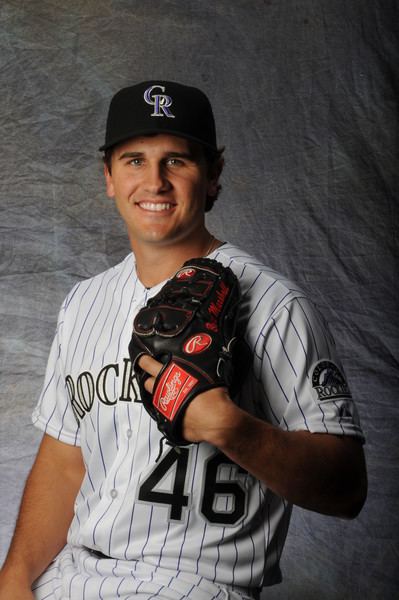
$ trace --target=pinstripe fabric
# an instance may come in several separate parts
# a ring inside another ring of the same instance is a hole
[[[36,600],[115,600],[119,598],[125,600],[133,598],[141,600],[251,600],[244,591],[240,593],[231,590],[229,586],[218,586],[201,577],[168,571],[164,569],[155,572],[154,567],[134,561],[125,561],[109,559],[100,559],[85,549],[66,547],[43,575],[34,583],[33,590]]]
[[[134,315],[163,284],[147,291],[137,278],[133,256],[129,255],[121,264],[91,279],[78,284],[67,297],[61,309],[42,393],[33,415],[33,422],[45,432],[69,444],[81,445],[87,473],[75,503],[75,516],[68,535],[70,547],[86,546],[118,560],[122,564],[151,566],[155,584],[159,583],[156,575],[164,572],[185,573],[221,585],[254,589],[280,580],[279,563],[292,508],[248,474],[226,460],[207,444],[193,445],[179,455],[166,446],[159,462],[154,463],[159,451],[160,433],[141,405],[127,352]],[[225,244],[211,256],[231,267],[240,280],[242,296],[239,324],[245,331],[245,340],[253,358],[252,366],[235,400],[246,410],[284,429],[362,436],[355,408],[350,397],[320,402],[311,379],[312,369],[322,360],[333,361],[342,371],[332,338],[323,320],[304,293],[295,285],[234,246]],[[81,586],[72,598],[105,598],[113,573],[109,573],[95,596],[88,593],[94,575],[87,576],[86,563],[75,561],[75,570],[68,571],[71,586]],[[65,573],[52,565],[51,585],[65,584]],[[152,591],[148,597],[169,597],[162,582],[162,592]],[[119,592],[130,577],[126,575]],[[192,590],[188,597],[198,598]],[[161,473],[159,464],[166,466]]]

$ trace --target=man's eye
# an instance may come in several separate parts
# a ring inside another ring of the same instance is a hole
[[[142,163],[143,162],[141,158],[133,158],[129,160],[129,164],[133,165],[134,166],[140,166]]]
[[[170,166],[174,167],[177,166],[181,166],[184,164],[182,160],[177,158],[169,158],[167,161],[167,165]]]

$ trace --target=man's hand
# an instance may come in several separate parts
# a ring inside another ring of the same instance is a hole
[[[224,428],[231,428],[231,422],[227,419],[236,408],[229,396],[226,388],[225,387],[214,388],[196,396],[188,406],[183,417],[182,430],[183,436],[187,441],[195,443],[205,441],[217,446],[219,440],[223,435]],[[152,394],[155,380],[163,365],[148,355],[144,355],[138,360],[139,367],[151,376],[145,381],[145,387],[148,393]]]

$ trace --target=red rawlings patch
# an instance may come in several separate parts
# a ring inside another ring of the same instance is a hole
[[[192,336],[186,341],[183,347],[183,351],[187,354],[198,354],[206,350],[212,344],[212,339],[210,335],[206,333],[200,333]]]
[[[176,279],[190,279],[195,275],[196,271],[196,269],[192,268],[189,267],[182,270],[176,274]]]
[[[179,408],[189,393],[199,381],[178,365],[172,362],[162,375],[155,392],[153,399],[153,404],[161,414],[171,421],[173,420]]]

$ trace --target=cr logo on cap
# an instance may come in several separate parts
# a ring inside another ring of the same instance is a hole
[[[172,98],[164,93],[160,94],[158,93],[152,94],[153,90],[157,88],[164,92],[166,88],[160,85],[154,85],[146,89],[144,93],[144,99],[147,104],[154,106],[154,111],[151,116],[161,117],[165,116],[169,118],[175,118],[175,114],[174,116],[169,109],[172,103]]]

